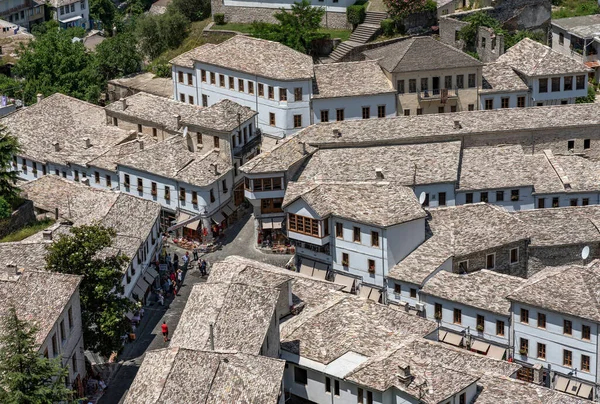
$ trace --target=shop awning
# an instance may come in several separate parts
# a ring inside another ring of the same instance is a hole
[[[480,352],[487,353],[490,347],[490,344],[480,341],[476,340],[473,340],[471,344],[471,349]]]
[[[192,216],[180,211],[179,214],[176,219],[177,223],[180,223],[185,221],[191,218]]]
[[[495,359],[502,360],[504,357],[506,350],[507,349],[498,346],[490,345],[490,347],[487,353],[487,356]]]
[[[381,297],[381,291],[377,289],[368,286],[362,285],[361,284],[360,291],[360,296],[376,302],[380,302],[379,301]]]
[[[282,224],[283,218],[271,218],[269,219],[262,219],[261,221],[261,225],[262,229],[280,229],[282,228]]]
[[[361,285],[360,289],[360,293],[359,296],[368,299],[370,294],[372,290],[373,289],[369,287],[364,285]]]
[[[158,276],[158,272],[156,270],[153,266],[149,266],[146,271],[146,273],[151,275],[153,278],[153,279],[157,277]]]
[[[577,396],[587,399],[589,399],[593,389],[592,385],[582,384],[577,394]]]
[[[83,18],[80,16],[76,16],[63,20],[58,20],[62,23],[68,23],[76,21]]]
[[[325,280],[326,278],[327,272],[326,270],[322,270],[315,267],[313,273],[313,277],[318,279]]]
[[[184,227],[188,229],[196,231],[198,228],[200,224],[200,220],[195,220],[197,221],[194,221],[185,225]]]
[[[458,347],[462,345],[463,338],[462,336],[454,333],[448,332],[443,341],[444,342]]]
[[[569,381],[569,379],[559,376],[557,376],[556,379],[555,386],[555,390],[562,391],[560,392],[565,392],[567,388]]]
[[[307,259],[303,259],[300,266],[300,270],[299,272],[305,275],[312,276],[313,275],[314,261],[309,260]]]
[[[136,295],[139,300],[140,298],[140,300],[144,297],[145,291],[146,290],[142,290],[140,286],[137,283],[132,292],[132,295]]]
[[[580,388],[582,384],[581,383],[576,381],[570,380],[566,392],[573,395],[577,395]]]
[[[234,202],[232,198],[221,210],[221,212],[223,212],[227,217],[232,215],[235,209]]]
[[[220,224],[225,218],[221,212],[219,211],[212,215],[211,219],[217,224]]]
[[[369,296],[369,300],[376,301],[374,302],[379,302],[379,301],[381,297],[381,291],[380,291],[376,289],[372,289],[372,290]]]
[[[351,277],[340,274],[336,274],[334,282],[338,284],[344,285],[344,289],[341,290],[345,292],[351,293],[354,287],[356,279]]]
[[[447,332],[442,330],[439,330],[438,335],[438,341],[443,341],[447,334]]]

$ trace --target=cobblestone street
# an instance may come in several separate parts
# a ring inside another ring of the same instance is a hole
[[[165,307],[154,302],[149,306],[145,307],[145,315],[140,324],[137,334],[137,341],[127,344],[119,357],[122,365],[112,378],[105,393],[99,401],[100,404],[114,404],[122,402],[129,387],[133,381],[142,362],[146,351],[167,347],[170,343],[163,343],[160,327],[164,320],[169,327],[169,334],[173,335],[192,288],[194,284],[206,281],[206,277],[201,277],[194,261],[186,273],[178,296],[174,299],[165,300]],[[210,264],[223,259],[231,255],[237,255],[278,266],[283,266],[291,259],[290,255],[265,254],[254,248],[254,225],[251,215],[247,215],[226,231],[222,249],[202,256]],[[167,249],[172,253],[176,253],[181,256],[185,251],[170,243]]]

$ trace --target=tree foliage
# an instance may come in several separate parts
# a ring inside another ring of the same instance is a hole
[[[47,269],[55,272],[82,275],[83,279],[80,288],[83,335],[87,348],[108,357],[112,352],[120,350],[121,344],[120,337],[128,331],[124,315],[132,309],[132,303],[127,299],[117,294],[121,291],[121,281],[123,277],[122,269],[127,265],[128,258],[121,254],[107,256],[106,252],[112,245],[116,234],[114,230],[98,225],[88,225],[71,228],[71,234],[60,237],[57,241],[49,245],[46,260]]]
[[[184,16],[190,21],[196,21],[201,20],[210,16],[211,12],[211,4],[210,0],[172,0],[168,7],[171,9],[180,13]]]
[[[588,95],[585,97],[580,97],[576,98],[576,102],[577,104],[588,103],[594,103],[596,98],[596,91],[595,87],[592,83],[588,83]]]
[[[137,41],[135,37],[132,33],[126,32],[106,39],[96,47],[95,52],[96,59],[99,71],[104,80],[108,80],[130,74],[140,71],[142,57],[137,46]]]
[[[112,33],[112,29],[117,13],[117,9],[114,4],[112,0],[89,0],[90,16],[92,19],[101,21],[103,25],[105,30]]]
[[[314,40],[327,38],[328,34],[318,32],[322,18],[325,14],[325,9],[321,7],[313,7],[309,0],[302,0],[302,2],[294,2],[290,10],[282,9],[273,16],[280,22],[276,24],[260,23],[256,22],[252,24],[252,35],[256,37],[280,42],[293,49],[308,54],[312,53],[312,43]]]
[[[391,17],[397,20],[401,20],[411,14],[420,12],[425,10],[427,4],[427,0],[382,0],[386,6]]]
[[[11,165],[13,160],[13,156],[17,154],[19,147],[17,139],[9,134],[5,127],[0,126],[0,197],[2,197],[8,202],[18,194],[18,189],[16,185],[18,176],[17,171],[11,171]]]
[[[140,48],[143,54],[152,59],[156,58],[163,52],[168,49],[178,47],[186,37],[189,25],[189,20],[182,14],[178,11],[172,9],[161,15],[145,15],[140,18],[136,25],[136,35],[138,39]]]
[[[493,29],[498,34],[507,34],[502,28],[499,21],[494,18],[486,12],[476,12],[466,17],[464,21],[470,23],[463,27],[459,32],[460,39],[464,41],[468,49],[474,49],[475,47],[476,40],[479,27],[487,27]]]
[[[15,308],[11,307],[3,320],[2,328],[4,332],[0,336],[0,402],[7,404],[52,404],[58,402],[70,402],[72,392],[65,386],[64,379],[68,374],[68,369],[62,367],[61,358],[49,359],[42,356],[37,352],[36,329],[25,321],[18,318]]]

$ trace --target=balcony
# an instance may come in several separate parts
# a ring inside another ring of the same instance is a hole
[[[26,0],[21,4],[17,6],[13,7],[9,9],[0,11],[0,16],[3,17],[17,12],[21,10],[28,9],[32,7],[32,1],[30,0]]]
[[[418,97],[420,101],[439,101],[443,103],[450,99],[458,99],[458,93],[457,89],[433,89],[435,90],[430,90],[418,92]]]
[[[250,152],[250,151],[261,143],[262,135],[260,131],[256,130],[254,137],[242,146],[234,147],[233,152],[235,158],[240,158],[244,155]]]

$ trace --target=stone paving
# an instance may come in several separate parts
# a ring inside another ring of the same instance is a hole
[[[170,336],[174,332],[194,284],[206,281],[206,277],[201,276],[194,261],[186,273],[181,289],[177,297],[165,300],[165,306],[161,306],[155,302],[144,308],[145,314],[137,331],[137,341],[127,344],[118,359],[122,364],[109,382],[107,390],[97,403],[102,404],[114,404],[123,402],[129,387],[133,381],[142,362],[146,351],[167,347],[169,343],[165,343],[162,338],[161,327],[163,320],[168,324]],[[283,266],[290,260],[290,255],[265,254],[254,248],[254,224],[251,216],[247,215],[226,231],[222,249],[202,256],[210,264],[223,259],[231,255],[237,255],[274,265]],[[172,254],[176,253],[181,256],[186,251],[172,244],[168,244],[167,250]]]

